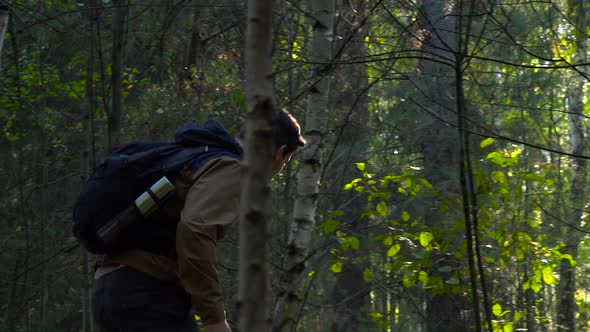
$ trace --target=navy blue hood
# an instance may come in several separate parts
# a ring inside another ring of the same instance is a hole
[[[178,130],[175,136],[175,143],[185,146],[208,146],[208,151],[206,160],[209,160],[221,157],[226,156],[240,160],[242,159],[243,151],[241,146],[227,130],[218,122],[213,120],[209,120],[202,127],[195,124],[189,124]],[[204,160],[202,158],[197,162],[189,162],[189,169],[195,170],[202,166]]]
[[[213,120],[209,120],[201,127],[195,124],[190,124],[183,127],[175,133],[175,142],[187,146],[191,146],[195,145],[199,146],[206,145],[212,148],[218,149],[223,149],[241,156],[242,154],[242,149],[238,142],[234,138],[219,122]]]

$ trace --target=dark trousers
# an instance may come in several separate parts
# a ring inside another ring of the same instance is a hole
[[[151,331],[195,332],[199,331],[191,309],[191,300],[189,295],[178,285],[160,280],[129,267],[124,267],[109,273],[96,280],[92,296],[92,313],[99,332],[131,332],[140,331],[144,332]]]

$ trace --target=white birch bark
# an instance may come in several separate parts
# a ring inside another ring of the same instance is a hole
[[[298,291],[298,280],[304,271],[304,267],[316,218],[316,204],[322,166],[321,154],[322,150],[322,138],[325,134],[325,121],[330,85],[329,66],[332,55],[333,25],[335,6],[335,0],[308,0],[311,11],[311,15],[314,19],[313,25],[312,47],[310,60],[317,63],[313,69],[313,80],[317,81],[309,94],[305,122],[305,135],[307,142],[302,152],[301,164],[297,180],[297,196],[294,206],[294,214],[288,240],[288,250],[285,263],[286,271],[282,281],[283,289],[276,309],[275,318],[280,310],[279,330],[290,331],[297,320],[297,314],[301,305],[302,299]]]
[[[268,223],[270,211],[270,183],[272,168],[271,160],[273,149],[273,127],[275,120],[275,111],[272,78],[271,51],[272,45],[272,32],[273,0],[251,0],[248,4],[248,11],[246,45],[246,89],[249,117],[246,125],[245,152],[242,164],[242,177],[240,233],[239,291],[238,310],[240,331],[270,331],[271,321],[268,309],[269,280],[267,262],[267,242],[269,235]]]
[[[12,3],[12,0],[0,0],[0,69],[1,67],[1,63],[3,46],[7,29],[9,22],[9,10]]]

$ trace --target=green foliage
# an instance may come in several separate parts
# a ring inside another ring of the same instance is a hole
[[[342,272],[343,264],[342,262],[338,261],[331,265],[330,270],[335,273],[339,273]]]
[[[424,247],[426,248],[430,243],[433,240],[434,236],[429,232],[421,232],[419,236],[420,244]]]
[[[495,142],[496,141],[492,138],[487,138],[480,142],[480,148],[484,149],[485,148],[489,146]]]
[[[446,77],[425,76],[431,59],[445,60],[444,54],[423,55],[421,42],[432,40],[432,31],[424,27],[424,8],[413,3],[386,2],[368,12],[367,3],[352,2],[339,9],[338,31],[333,38],[340,57],[323,78],[332,78],[329,107],[324,112],[327,127],[322,142],[327,150],[339,143],[325,170],[320,189],[318,235],[320,257],[329,256],[327,266],[311,266],[307,281],[320,277],[311,294],[318,293],[311,303],[330,303],[329,289],[349,272],[371,289],[370,308],[360,313],[371,324],[400,330],[408,308],[400,311],[397,297],[413,297],[419,309],[430,295],[453,295],[469,301],[470,285],[462,206],[456,172],[451,168],[458,143],[436,124],[453,125],[455,113],[446,113],[455,100],[438,87],[433,95],[420,82],[446,85]],[[536,2],[514,3],[491,16],[485,13],[471,19],[468,59],[462,68],[468,124],[473,142],[472,161],[482,263],[491,294],[494,332],[522,329],[529,318],[551,330],[556,301],[548,301],[559,285],[559,267],[576,267],[578,285],[575,296],[580,331],[587,330],[590,317],[587,270],[590,263],[590,244],[580,235],[579,252],[563,245],[562,228],[572,210],[585,208],[569,204],[575,167],[569,157],[512,142],[521,141],[564,151],[570,151],[570,115],[590,112],[590,104],[582,102],[581,110],[572,109],[577,92],[585,102],[589,85],[575,85],[585,67],[570,64],[583,63],[581,43],[589,28],[582,26],[580,8],[572,1],[565,3]],[[92,39],[86,3],[66,1],[16,1],[11,11],[14,33],[6,34],[0,74],[0,123],[3,141],[0,176],[5,192],[0,203],[4,225],[0,227],[4,266],[0,279],[9,280],[20,273],[13,290],[23,314],[15,318],[21,329],[53,329],[53,325],[40,327],[42,271],[65,276],[51,283],[48,312],[51,323],[76,320],[80,309],[66,304],[79,302],[82,279],[78,256],[62,256],[23,275],[20,266],[43,261],[71,239],[67,231],[68,210],[80,185],[81,156],[95,153],[99,161],[105,149],[107,119],[111,102],[110,21],[113,12],[109,1],[98,2],[100,7]],[[247,109],[243,80],[243,28],[234,26],[245,10],[242,2],[221,1],[213,8],[182,2],[167,6],[144,4],[130,6],[123,76],[124,100],[123,139],[171,139],[175,130],[186,123],[218,118],[234,133]],[[305,100],[318,77],[308,75],[318,63],[310,51],[310,10],[305,2],[297,4],[278,3],[273,58],[273,78],[279,104],[294,111],[305,129]],[[428,174],[424,167],[426,136],[442,141],[435,152],[442,156],[438,174]],[[285,202],[276,205],[281,219],[289,220],[289,200],[295,197],[292,172],[275,182],[284,191]],[[82,146],[89,136],[87,82],[90,69],[96,98],[92,147]],[[203,64],[186,65],[195,26],[200,37],[211,38],[199,46]],[[344,186],[337,170],[336,164],[358,171]],[[359,130],[362,144],[338,139],[352,128]],[[0,331],[7,317],[15,317],[7,305],[0,306]],[[90,41],[94,40],[94,68],[88,69]],[[49,211],[44,212],[41,196],[47,194]],[[285,232],[285,223],[276,223],[274,232]],[[195,21],[194,7],[207,14]],[[312,322],[305,326],[303,316],[301,330],[311,330]],[[8,287],[3,300],[10,303]],[[586,229],[584,214],[579,226]],[[358,99],[340,98],[348,93]],[[337,200],[349,193],[345,203]],[[47,236],[41,249],[41,235]],[[285,239],[282,233],[272,239]]]
[[[392,202],[436,200],[442,216],[461,215],[461,202],[456,198],[442,197],[428,181],[418,176],[410,169],[399,175],[379,175],[370,171],[371,167],[369,163],[357,163],[356,167],[362,175],[343,186],[345,190],[358,192],[365,196],[367,206],[361,218],[368,218],[371,224],[384,226],[373,237],[370,243],[359,242],[358,251],[368,245],[371,261],[382,262],[365,269],[363,281],[368,282],[393,276],[402,287],[409,289],[420,289],[434,294],[463,293],[469,289],[467,276],[469,272],[465,263],[459,266],[439,264],[434,265],[433,258],[440,255],[453,256],[464,262],[467,254],[464,240],[458,248],[449,240],[455,232],[463,232],[463,219],[456,216],[456,226],[451,228],[425,227],[419,213],[408,211],[409,204],[392,204]],[[538,295],[543,288],[555,286],[558,282],[554,269],[561,260],[572,266],[577,264],[571,255],[561,253],[562,245],[551,245],[548,235],[537,232],[543,222],[538,213],[517,224],[518,212],[513,206],[513,202],[521,192],[518,188],[522,182],[532,186],[546,186],[549,180],[537,172],[532,173],[518,168],[522,149],[512,147],[488,153],[488,157],[477,162],[474,169],[478,199],[479,235],[483,243],[482,258],[487,271],[494,270],[507,275],[513,268],[527,269],[528,278],[521,281],[520,291],[531,291]],[[491,309],[494,315],[493,326],[494,331],[513,331],[523,318],[522,312],[505,309],[497,301]],[[338,220],[346,216],[340,215],[323,223],[322,227],[326,236],[332,235],[337,227],[345,233],[348,225]],[[340,259],[346,259],[346,250],[352,246],[347,237],[340,239],[341,249],[334,252]],[[484,140],[480,146],[485,149],[493,145],[494,140]],[[339,265],[333,265],[332,269],[340,272]],[[356,264],[349,260],[349,264]]]

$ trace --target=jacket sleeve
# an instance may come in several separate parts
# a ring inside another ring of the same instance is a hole
[[[222,238],[226,227],[238,220],[239,216],[240,170],[240,163],[236,160],[225,158],[219,158],[208,163],[194,174],[195,181],[188,191],[178,227],[176,243],[178,256],[178,276],[185,290],[191,295],[193,304],[205,325],[215,324],[224,320],[225,316],[222,293],[218,278],[216,252],[215,254],[216,241]]]

